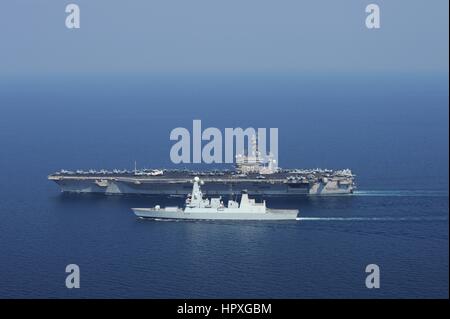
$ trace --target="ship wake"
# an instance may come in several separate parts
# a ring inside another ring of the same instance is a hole
[[[371,196],[392,197],[448,197],[449,193],[446,191],[442,190],[371,190],[366,191],[355,191],[352,196]]]
[[[446,221],[449,219],[445,217],[432,217],[425,216],[421,217],[299,217],[295,220],[304,221]]]

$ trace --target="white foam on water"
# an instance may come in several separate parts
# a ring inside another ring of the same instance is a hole
[[[356,191],[351,195],[356,196],[382,196],[389,197],[393,196],[408,197],[431,197],[435,196],[442,197],[448,197],[449,195],[448,191],[434,190],[367,190],[365,191]]]
[[[421,217],[299,217],[295,220],[306,221],[447,221],[448,219],[444,217],[430,217],[425,216]]]

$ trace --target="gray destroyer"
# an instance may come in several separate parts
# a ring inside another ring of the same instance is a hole
[[[186,204],[184,208],[176,207],[169,207],[161,208],[158,204],[153,208],[132,208],[133,212],[139,217],[143,218],[162,219],[177,219],[200,220],[295,220],[300,212],[296,209],[270,209],[266,207],[266,202],[258,203],[253,199],[250,199],[245,191],[242,194],[240,202],[229,200],[226,207],[220,197],[208,199],[204,198],[200,186],[204,183],[196,176],[193,181],[192,193],[187,195]]]
[[[211,195],[224,195],[233,196],[247,189],[249,195],[275,196],[324,195],[333,195],[352,194],[355,188],[355,176],[350,169],[335,170],[323,169],[280,169],[271,157],[262,158],[259,153],[255,142],[253,142],[251,155],[237,155],[235,169],[223,170],[200,171],[169,169],[142,169],[126,170],[78,170],[74,171],[62,170],[48,176],[48,179],[57,183],[63,192],[115,194],[179,195],[184,197],[191,191],[191,180],[196,176],[200,176],[205,183],[205,191]]]

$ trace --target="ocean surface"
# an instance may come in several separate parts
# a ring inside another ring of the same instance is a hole
[[[364,74],[140,75],[99,75],[25,77],[0,77],[0,298],[194,298],[250,298],[449,298],[449,255],[448,142],[449,124],[448,75],[418,74]],[[132,169],[136,159],[138,167],[198,167],[188,164],[171,164],[169,132],[176,127],[191,128],[193,119],[201,119],[203,127],[279,127],[279,166],[294,168],[351,168],[357,175],[358,191],[350,196],[284,198],[267,198],[270,207],[300,208],[301,220],[285,222],[199,222],[138,220],[131,211],[131,207],[182,204],[185,199],[124,195],[62,194],[56,184],[47,180],[47,175],[61,169]],[[65,266],[74,263],[80,266],[81,289],[66,289]],[[381,272],[381,288],[367,290],[365,266],[377,263]]]

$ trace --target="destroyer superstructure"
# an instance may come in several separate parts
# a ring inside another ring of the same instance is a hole
[[[212,220],[295,220],[300,212],[296,209],[273,209],[266,207],[266,200],[258,204],[254,199],[250,199],[246,191],[242,192],[240,203],[234,200],[229,200],[226,206],[221,197],[213,198],[209,199],[204,197],[200,187],[205,183],[196,176],[193,180],[192,192],[187,195],[185,208],[175,207],[162,207],[158,205],[150,208],[132,208],[135,215],[141,218],[164,219]]]

